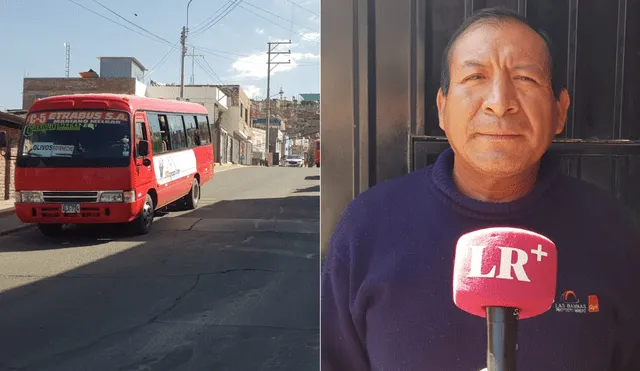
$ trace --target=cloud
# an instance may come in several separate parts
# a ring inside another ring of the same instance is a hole
[[[264,34],[264,29],[258,28],[257,29],[256,27],[255,32],[259,34]]]
[[[246,85],[242,86],[242,88],[245,92],[245,93],[250,99],[254,99],[260,97],[261,95],[261,88],[258,87],[254,85]]]
[[[303,40],[308,41],[320,41],[320,33],[318,32],[307,32],[301,34]]]
[[[244,57],[240,57],[232,65],[232,69],[236,72],[235,79],[262,79],[267,77],[267,52],[262,53],[257,53]],[[286,62],[290,60],[290,64],[281,64],[277,66],[272,70],[271,74],[273,74],[291,70],[297,67],[300,61],[319,61],[321,55],[310,53],[292,53],[289,55],[284,54],[282,55],[272,56],[272,62]]]

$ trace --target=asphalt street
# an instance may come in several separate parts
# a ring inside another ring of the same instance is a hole
[[[203,187],[200,207],[194,211],[174,211],[158,215],[150,235],[130,237],[117,227],[71,228],[58,239],[45,238],[33,227],[0,238],[0,370],[137,370],[261,370],[313,370],[319,368],[319,169],[246,167],[219,172],[213,181]]]

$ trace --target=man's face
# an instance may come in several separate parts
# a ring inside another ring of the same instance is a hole
[[[554,136],[563,130],[570,99],[564,89],[559,100],[555,98],[552,90],[550,61],[544,40],[525,25],[512,21],[500,21],[473,25],[455,42],[450,55],[450,83],[447,97],[439,90],[437,99],[440,126],[445,132],[456,155],[456,160],[488,176],[510,176],[525,171],[537,163],[549,146]]]

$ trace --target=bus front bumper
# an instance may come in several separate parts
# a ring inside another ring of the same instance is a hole
[[[135,219],[140,211],[145,199],[130,203],[81,203],[79,212],[69,213],[63,213],[62,204],[58,203],[15,203],[15,209],[16,214],[23,223],[50,224],[93,224],[122,223],[129,222]]]

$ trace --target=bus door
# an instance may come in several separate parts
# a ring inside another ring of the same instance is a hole
[[[136,199],[143,197],[149,188],[155,187],[156,180],[151,153],[151,143],[148,123],[145,112],[136,112],[134,123],[134,155],[135,167],[133,175],[133,184],[136,190],[137,195]],[[149,141],[149,155],[145,158],[139,155],[138,145],[141,140]]]

